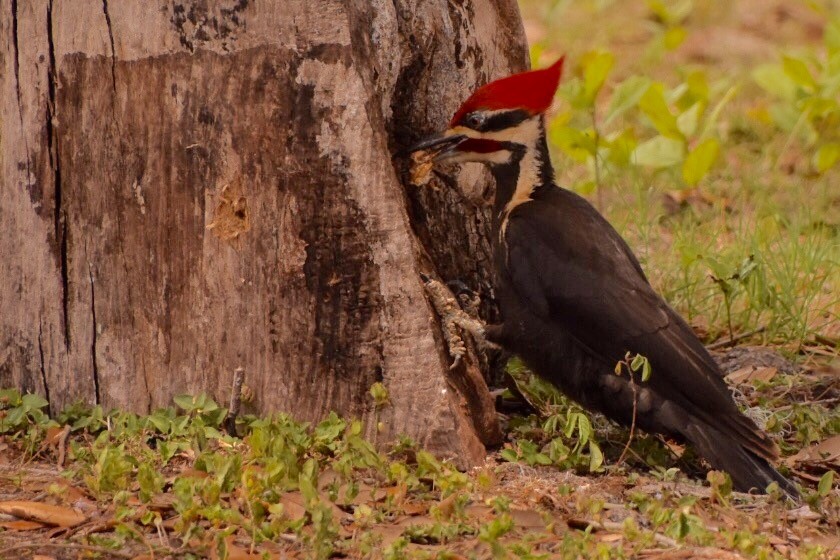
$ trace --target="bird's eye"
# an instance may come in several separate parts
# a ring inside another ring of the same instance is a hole
[[[484,123],[485,119],[484,115],[477,113],[473,113],[468,115],[466,119],[466,123],[469,127],[474,129],[480,127]]]

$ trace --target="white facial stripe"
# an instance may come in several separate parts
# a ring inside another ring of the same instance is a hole
[[[541,134],[540,125],[540,121],[538,117],[533,117],[523,121],[514,127],[509,128],[497,131],[481,132],[464,126],[457,126],[447,130],[445,134],[448,136],[460,134],[471,138],[493,140],[503,142],[514,142],[530,146],[534,144]]]
[[[536,143],[541,133],[539,119],[530,119],[515,128],[523,130],[519,133],[523,135],[532,134],[527,142],[523,158],[520,162],[519,177],[513,195],[502,211],[502,220],[499,235],[503,243],[510,214],[516,207],[532,200],[533,191],[539,183],[539,176],[541,164],[539,160],[539,152],[536,148]],[[527,122],[528,126],[522,128]]]
[[[512,152],[506,149],[486,153],[470,152],[459,152],[456,154],[447,158],[447,161],[456,163],[469,162],[480,162],[498,164],[503,164],[509,162]]]

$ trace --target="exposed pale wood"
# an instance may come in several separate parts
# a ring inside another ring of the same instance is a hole
[[[0,1],[0,261],[0,383],[47,394],[54,411],[78,399],[142,412],[169,404],[174,394],[206,390],[224,403],[232,370],[246,368],[255,411],[284,411],[314,421],[332,410],[365,420],[369,436],[383,442],[405,432],[436,452],[475,464],[500,434],[475,356],[453,373],[418,274],[421,270],[459,279],[491,296],[487,215],[449,188],[433,194],[403,189],[404,160],[392,155],[421,136],[443,126],[462,98],[478,83],[524,67],[527,57],[515,0],[424,1],[346,0],[154,0]],[[377,380],[389,387],[391,405],[376,414],[367,389]],[[464,169],[462,190],[481,192],[487,181],[475,168]],[[374,414],[385,430],[376,434]]]

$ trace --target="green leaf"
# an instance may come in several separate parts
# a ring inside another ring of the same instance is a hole
[[[650,120],[655,128],[663,135],[673,138],[681,138],[681,134],[677,126],[676,119],[670,110],[664,96],[664,87],[659,83],[653,83],[648,88],[639,101],[639,107]]]
[[[623,81],[613,89],[611,100],[604,121],[604,126],[608,124],[631,108],[637,105],[651,84],[651,80],[643,76],[631,76]]]
[[[191,411],[196,408],[195,399],[190,395],[184,394],[182,395],[178,395],[173,398],[174,403],[184,411]]]
[[[820,497],[824,497],[828,496],[831,491],[833,485],[834,477],[834,470],[828,470],[820,479],[818,486],[818,494]]]
[[[37,410],[47,406],[49,402],[40,396],[36,394],[26,394],[22,396],[22,406],[28,410]]]
[[[369,391],[370,395],[374,399],[375,407],[378,409],[383,407],[387,404],[389,400],[389,396],[388,391],[384,384],[380,382],[375,382],[371,387]]]
[[[706,176],[717,158],[719,151],[719,142],[715,139],[709,138],[697,145],[688,155],[683,164],[682,173],[684,181],[691,186],[695,185]]]
[[[790,77],[780,65],[774,64],[765,64],[757,67],[752,73],[753,80],[767,92],[779,98],[789,101],[796,100],[797,90],[796,82]]]
[[[593,441],[589,441],[589,448],[590,457],[589,472],[595,472],[599,471],[603,464],[604,459],[603,454],[598,445]]]
[[[840,159],[840,143],[833,142],[822,145],[817,151],[814,156],[814,165],[819,173],[823,173],[835,165]]]
[[[586,105],[592,105],[615,62],[614,56],[609,51],[591,51],[583,56],[581,63],[583,70],[584,90],[583,94]]]
[[[686,84],[689,92],[694,99],[698,101],[707,101],[709,98],[709,88],[707,74],[702,70],[694,70],[696,71],[689,72],[685,79]]]
[[[824,31],[824,41],[829,52],[840,52],[840,19],[835,19],[827,24]]]
[[[801,59],[785,55],[783,58],[783,67],[785,74],[793,80],[797,84],[809,90],[813,90],[816,86],[816,82],[805,61]]]
[[[670,2],[667,4],[661,0],[647,0],[647,4],[648,8],[660,21],[666,25],[675,25],[684,21],[691,13],[693,9],[693,0],[683,0],[679,2]]]
[[[602,138],[602,143],[605,148],[607,161],[611,164],[624,167],[630,164],[630,159],[633,151],[639,145],[632,127],[628,127],[620,133],[611,135],[606,138]]]
[[[677,117],[677,126],[681,133],[686,137],[692,137],[697,130],[700,119],[705,109],[705,102],[698,101],[692,105],[689,109],[684,112]]]
[[[0,406],[10,408],[19,406],[21,402],[21,396],[19,391],[15,389],[4,389],[0,391]]]
[[[681,162],[684,156],[684,144],[680,141],[660,135],[641,144],[634,150],[631,160],[634,165],[655,168],[664,168],[673,166]]]
[[[647,382],[650,378],[652,373],[652,369],[649,361],[645,358],[644,362],[642,366],[642,371],[641,382]]]
[[[505,448],[500,453],[501,458],[509,462],[518,462],[518,456],[515,450],[511,448]]]
[[[567,126],[549,126],[549,138],[551,142],[572,158],[582,163],[593,157],[596,151],[596,146],[594,137],[580,130]]]
[[[665,33],[663,39],[663,44],[667,50],[673,50],[679,47],[685,40],[687,36],[687,32],[685,28],[681,26],[676,26],[668,29]]]

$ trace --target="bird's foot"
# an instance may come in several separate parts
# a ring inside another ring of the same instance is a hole
[[[453,369],[457,367],[466,353],[466,345],[458,328],[470,334],[481,349],[498,348],[498,346],[487,340],[486,325],[479,320],[470,316],[459,306],[458,302],[448,287],[439,281],[425,275],[421,275],[433,306],[441,319],[443,335],[454,362],[449,368]]]

